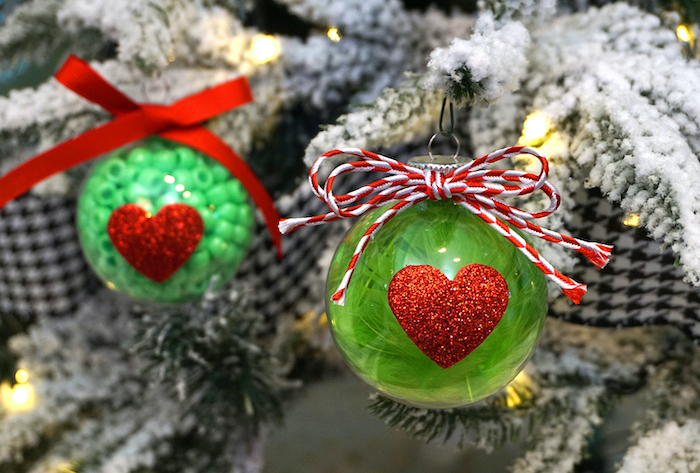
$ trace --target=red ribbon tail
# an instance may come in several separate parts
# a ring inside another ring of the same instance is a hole
[[[57,173],[109,152],[132,141],[147,137],[150,133],[138,127],[139,117],[133,114],[126,114],[113,120],[66,141],[36,156],[13,169],[0,178],[0,208],[8,202],[32,188],[37,183]]]
[[[99,105],[112,114],[117,116],[138,110],[140,106],[117,89],[99,74],[85,61],[71,54],[55,75],[56,80],[75,93],[88,100]]]
[[[579,304],[581,301],[583,296],[587,290],[587,286],[584,284],[579,284],[572,288],[563,288],[563,291],[567,298],[571,300],[575,304]]]

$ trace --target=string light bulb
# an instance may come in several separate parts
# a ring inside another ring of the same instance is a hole
[[[56,473],[76,473],[72,464],[68,462],[64,462],[59,464],[54,468],[56,469]]]
[[[328,319],[325,312],[319,315],[316,311],[310,311],[303,315],[302,318],[297,320],[294,325],[295,329],[303,334],[305,338],[310,338],[312,335],[320,330],[324,330],[328,325]]]
[[[270,35],[258,34],[253,37],[250,50],[250,58],[253,63],[259,65],[267,63],[278,58],[281,52],[281,42],[275,37]]]
[[[522,144],[530,146],[531,145],[540,145],[549,132],[551,125],[548,118],[542,113],[536,112],[529,115],[523,123],[522,135],[519,141]]]
[[[517,392],[512,386],[508,385],[506,388],[506,403],[507,407],[512,408],[522,404],[522,399]]]
[[[34,387],[28,383],[29,378],[29,374],[25,369],[20,369],[15,374],[15,380],[19,383],[12,387],[6,382],[0,384],[0,402],[8,412],[14,412],[27,411],[34,407],[36,400]]]
[[[23,369],[19,369],[15,374],[15,379],[18,384],[26,384],[29,378],[29,374],[27,370]]]
[[[339,42],[342,38],[339,31],[337,27],[332,27],[328,29],[327,34],[328,38],[332,41],[335,42]]]
[[[523,370],[505,387],[505,403],[508,408],[515,408],[532,397],[532,380]]]
[[[627,213],[624,217],[622,222],[625,226],[632,227],[638,227],[640,224],[640,217],[638,213]]]
[[[689,28],[685,25],[679,25],[676,30],[676,34],[679,40],[683,42],[689,43],[693,40],[692,34]]]

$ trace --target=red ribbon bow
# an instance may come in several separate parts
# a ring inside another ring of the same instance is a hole
[[[55,78],[66,87],[88,100],[104,108],[115,116],[113,120],[62,143],[40,154],[9,172],[0,179],[0,208],[44,179],[132,142],[154,135],[192,147],[216,160],[229,170],[243,185],[255,203],[262,211],[279,256],[282,255],[281,236],[277,228],[279,217],[271,197],[248,165],[218,137],[201,125],[206,120],[253,100],[246,77],[234,79],[179,100],[170,105],[140,104],[133,101],[110,84],[84,61],[71,55],[56,74]]]
[[[587,287],[562,274],[554,268],[516,232],[511,229],[504,221],[534,236],[579,252],[600,269],[607,264],[612,248],[608,245],[576,239],[530,223],[528,219],[542,218],[556,210],[561,202],[556,189],[546,181],[548,170],[547,160],[534,149],[527,147],[513,147],[497,151],[466,164],[445,166],[428,164],[419,166],[404,164],[390,158],[356,148],[347,148],[330,151],[317,159],[310,170],[309,179],[314,194],[328,205],[331,211],[323,215],[281,220],[279,227],[283,235],[303,226],[319,225],[329,221],[358,216],[386,204],[395,203],[371,225],[359,241],[344,277],[332,298],[334,303],[343,306],[347,289],[357,262],[373,234],[397,213],[423,200],[452,199],[469,210],[510,241],[536,266],[561,287],[567,297],[578,305]],[[352,172],[376,172],[385,172],[391,175],[346,194],[335,196],[332,190],[334,180],[341,174]],[[539,175],[513,170],[484,170],[489,164],[520,154],[529,154],[540,160],[542,169]],[[543,191],[550,199],[550,206],[543,211],[532,213],[510,206],[495,196],[518,196],[532,193],[538,190]],[[359,157],[364,160],[339,165],[330,174],[323,189],[318,183],[317,174],[321,165],[327,159],[340,153]],[[351,205],[365,198],[369,199],[366,203]]]

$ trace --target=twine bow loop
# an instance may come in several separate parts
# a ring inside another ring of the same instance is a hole
[[[313,193],[328,205],[330,212],[316,216],[280,220],[279,229],[283,235],[301,227],[317,225],[344,218],[356,217],[386,204],[395,204],[372,224],[359,241],[344,277],[332,299],[337,305],[343,305],[349,283],[357,263],[372,236],[397,213],[423,200],[453,200],[469,210],[510,241],[534,264],[561,287],[566,296],[575,303],[579,303],[587,287],[560,273],[507,224],[544,240],[558,244],[581,253],[599,269],[607,264],[612,248],[608,245],[580,240],[538,226],[528,221],[548,216],[560,206],[560,197],[556,189],[547,181],[548,162],[537,150],[527,147],[513,147],[500,150],[463,165],[440,166],[431,164],[417,165],[403,164],[390,158],[356,148],[345,148],[331,151],[318,158],[310,169],[309,179]],[[371,172],[384,171],[388,176],[337,197],[333,192],[333,184],[338,176],[351,172]],[[521,154],[529,154],[541,161],[542,169],[538,175],[515,170],[495,170],[485,169],[491,164]],[[524,196],[541,190],[551,201],[545,210],[532,213],[506,203],[498,197]],[[362,158],[362,160],[338,165],[331,173],[323,186],[318,184],[318,171],[326,160],[340,153]],[[366,203],[356,203],[366,198]]]

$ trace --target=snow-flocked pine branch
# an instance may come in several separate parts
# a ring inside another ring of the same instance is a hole
[[[530,44],[529,33],[519,22],[511,22],[497,29],[493,15],[485,12],[476,22],[472,36],[468,39],[455,38],[447,48],[438,48],[431,52],[425,84],[427,89],[441,89],[447,97],[459,104],[476,103],[485,106],[496,101],[507,91],[516,88],[525,72],[527,63],[525,54]]]

